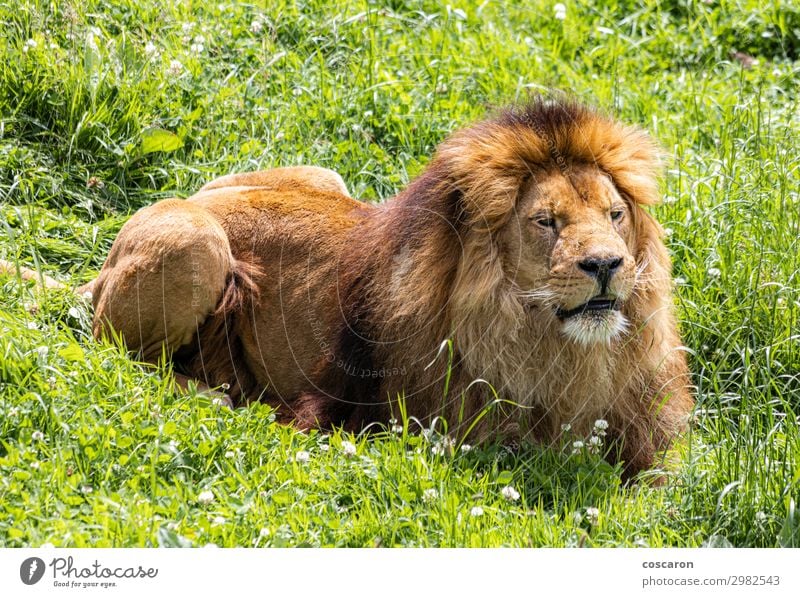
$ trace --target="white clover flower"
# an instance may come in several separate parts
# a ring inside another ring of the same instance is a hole
[[[579,524],[581,523],[583,519],[583,515],[581,512],[577,511],[573,513],[573,519],[575,524]]]
[[[577,453],[578,452],[584,448],[584,442],[580,440],[575,440],[572,445],[573,449],[573,453]]]
[[[224,402],[221,398],[217,397],[216,397],[212,399],[211,403],[215,406],[221,406],[225,403]]]
[[[483,516],[484,512],[483,508],[480,506],[474,506],[470,511],[470,515],[473,517],[478,517]]]
[[[44,441],[44,436],[43,432],[37,430],[32,433],[31,438],[34,441]]]
[[[554,16],[557,20],[562,20],[562,21],[566,19],[566,6],[562,3],[558,3],[553,6]]]
[[[674,230],[671,228],[664,228],[664,235],[667,237],[669,237],[673,235],[674,234]]]
[[[225,452],[224,457],[228,459],[232,459],[236,457],[236,452],[231,450]]]
[[[510,486],[506,486],[501,489],[501,495],[508,501],[516,501],[520,498],[520,494],[514,487]]]
[[[259,532],[259,537],[263,538],[269,536],[270,534],[270,529],[266,528],[261,528]]]
[[[145,44],[144,52],[147,57],[151,57],[156,55],[158,51],[158,47],[150,41]]]
[[[721,274],[720,268],[712,267],[708,269],[708,274],[713,277],[719,277]]]
[[[71,307],[68,311],[68,315],[73,318],[77,319],[81,317],[81,312],[78,308],[74,307]]]
[[[439,494],[437,489],[433,488],[429,488],[423,491],[422,498],[424,502],[430,502],[434,501],[438,498]]]
[[[177,59],[170,60],[169,66],[167,70],[167,75],[171,77],[176,77],[183,73],[184,68],[183,64]]]
[[[251,22],[250,29],[250,31],[254,34],[259,34],[262,32],[263,28],[263,24],[260,20],[256,19]]]
[[[597,419],[594,423],[594,429],[596,430],[603,431],[607,430],[609,426],[608,422],[604,419]]]
[[[329,451],[330,447],[330,445],[328,444],[320,444],[319,447],[320,450],[324,452],[325,452]]]
[[[302,451],[298,451],[295,455],[295,461],[299,463],[305,463],[309,461],[310,459],[310,453],[307,451],[300,450]]]
[[[207,505],[211,503],[216,499],[212,491],[208,490],[203,490],[197,497],[197,502],[203,505]]]
[[[49,352],[49,348],[46,346],[41,346],[36,349],[37,355],[41,358],[45,358]]]
[[[227,522],[225,518],[222,516],[217,516],[213,519],[213,523],[217,525],[223,525]]]
[[[598,508],[592,507],[586,508],[586,518],[588,522],[592,525],[596,525],[599,519],[599,515],[600,513]]]
[[[588,442],[591,447],[597,447],[602,446],[603,442],[602,438],[598,436],[591,436],[593,437],[589,438]]]
[[[93,492],[93,488],[89,485],[85,485],[81,487],[81,492],[85,495],[91,494]]]
[[[35,470],[38,470],[40,467],[40,462],[38,461],[33,461],[35,462],[31,462],[30,467]]]
[[[190,47],[190,51],[194,54],[199,54],[203,52],[205,48],[204,44],[200,42],[193,42]]]
[[[444,455],[445,451],[445,448],[440,444],[436,444],[431,447],[431,450],[432,454],[437,455]]]
[[[675,284],[677,286],[687,285],[687,281],[685,278],[681,277],[677,277],[673,279]]]
[[[9,417],[16,417],[18,416],[20,412],[18,407],[13,407],[9,409],[8,414]]]
[[[755,513],[755,518],[757,522],[764,522],[767,520],[767,516],[763,511],[759,511]]]
[[[342,441],[341,445],[342,451],[345,456],[349,458],[355,456],[357,451],[356,446],[352,443],[348,441]]]
[[[182,31],[185,35],[186,34],[190,33],[194,27],[194,23],[189,22],[182,24]]]
[[[570,430],[571,432],[572,427],[570,423],[564,423],[561,425],[561,429],[562,433],[568,433]]]
[[[102,36],[97,28],[91,27],[87,33],[85,38],[87,47],[95,52],[99,52],[99,48],[97,44],[97,36],[103,37]]]
[[[31,38],[31,39],[26,40],[24,44],[22,49],[24,53],[26,53],[31,49],[35,48],[39,45],[38,44],[36,40]]]
[[[462,444],[460,448],[461,452],[463,453],[467,453],[471,451],[473,449],[471,445],[469,444]]]

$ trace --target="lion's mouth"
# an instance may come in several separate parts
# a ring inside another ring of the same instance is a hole
[[[620,305],[618,300],[613,298],[594,298],[585,303],[578,306],[572,309],[565,310],[560,308],[556,310],[556,314],[562,321],[577,315],[588,314],[586,313],[597,314],[616,310],[620,310]]]

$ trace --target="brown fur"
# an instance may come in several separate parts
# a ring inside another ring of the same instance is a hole
[[[227,384],[236,404],[260,398],[277,408],[280,419],[303,428],[340,425],[353,430],[398,416],[401,400],[408,414],[427,425],[442,416],[452,433],[511,441],[555,441],[566,422],[579,433],[588,433],[595,419],[605,418],[629,474],[651,466],[655,458],[685,426],[692,404],[685,361],[672,310],[669,261],[657,224],[641,206],[657,203],[657,153],[645,134],[575,104],[536,100],[457,133],[444,142],[423,174],[397,197],[377,207],[350,198],[339,176],[327,170],[303,168],[234,175],[212,182],[187,201],[167,200],[140,211],[124,226],[98,279],[92,284],[98,336],[110,328],[122,333],[129,347],[153,361],[164,347],[184,372],[213,386]],[[598,342],[581,315],[571,338],[559,314],[596,296],[599,282],[581,272],[579,263],[588,257],[619,257],[621,265],[607,288],[621,303],[627,329]],[[551,213],[557,233],[539,215]]]

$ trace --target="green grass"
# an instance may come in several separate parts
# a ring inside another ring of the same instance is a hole
[[[619,472],[595,455],[527,447],[517,454],[495,445],[440,454],[434,438],[391,433],[374,439],[296,432],[276,424],[266,406],[228,412],[200,396],[175,393],[169,372],[132,362],[118,346],[91,341],[90,315],[68,291],[40,295],[11,276],[0,277],[0,546],[127,546],[216,544],[222,546],[601,546],[800,545],[800,296],[800,118],[800,9],[788,2],[722,1],[568,2],[566,21],[556,20],[551,2],[453,4],[449,11],[433,2],[268,2],[257,4],[144,0],[57,2],[24,1],[0,6],[0,257],[34,267],[75,286],[96,274],[116,233],[133,210],[167,196],[186,196],[217,174],[305,162],[340,171],[355,195],[372,200],[392,195],[420,170],[446,133],[485,114],[487,110],[543,88],[563,89],[653,133],[668,154],[663,204],[653,211],[670,232],[667,241],[675,262],[678,310],[698,394],[694,429],[665,488],[620,485]],[[179,137],[175,151],[150,151],[149,141],[163,129]],[[521,493],[518,501],[507,501],[500,491],[509,484]],[[759,63],[745,69],[733,51],[753,56]],[[357,444],[357,455],[347,456],[342,441]],[[197,499],[207,490],[215,497],[206,504]]]

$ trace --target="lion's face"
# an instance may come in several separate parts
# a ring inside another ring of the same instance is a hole
[[[513,215],[500,232],[505,255],[504,268],[518,290],[523,301],[532,308],[549,311],[556,316],[564,334],[572,340],[588,345],[599,342],[609,342],[626,330],[627,322],[621,310],[633,291],[636,281],[636,262],[631,252],[633,231],[631,206],[619,193],[609,177],[593,165],[574,164],[563,172],[557,169],[535,170],[522,189]]]

